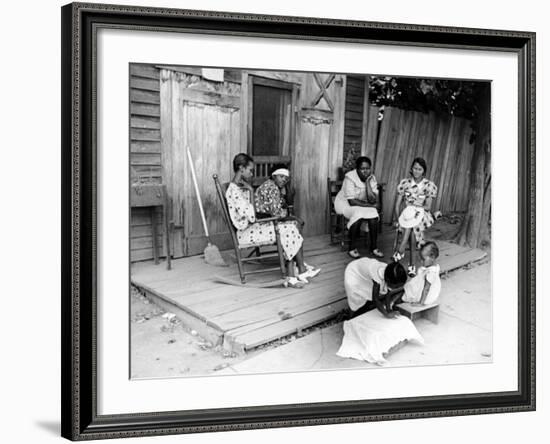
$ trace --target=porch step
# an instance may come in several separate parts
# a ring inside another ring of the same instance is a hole
[[[224,348],[237,353],[243,353],[253,348],[292,334],[315,325],[323,322],[334,317],[347,308],[347,299],[342,299],[335,302],[275,323],[244,333],[239,334],[239,328],[236,332],[230,331],[226,332],[224,336]]]

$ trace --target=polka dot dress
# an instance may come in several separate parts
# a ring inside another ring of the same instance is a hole
[[[256,222],[255,214],[253,206],[250,201],[249,189],[239,188],[235,183],[230,183],[226,192],[226,197],[231,220],[237,230],[236,234],[240,246],[245,247],[249,247],[265,245],[272,245],[276,243],[275,224],[272,222]],[[303,241],[295,222],[291,221],[276,224],[279,232],[284,256],[286,260],[291,260],[301,248]]]

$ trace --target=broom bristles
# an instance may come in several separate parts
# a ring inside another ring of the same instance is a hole
[[[204,252],[205,261],[209,264],[216,266],[228,266],[222,257],[217,246],[209,243],[205,249]]]

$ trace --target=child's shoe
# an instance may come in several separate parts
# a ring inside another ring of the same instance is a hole
[[[413,277],[416,276],[416,267],[414,265],[410,265],[409,267],[408,265],[407,272],[409,277]]]
[[[392,257],[393,261],[398,262],[402,260],[404,256],[404,255],[396,251],[393,255]]]

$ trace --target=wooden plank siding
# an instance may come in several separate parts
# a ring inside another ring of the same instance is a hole
[[[195,192],[190,173],[190,167],[186,152],[187,145],[192,156],[210,235],[212,242],[222,249],[231,247],[228,229],[223,219],[212,177],[214,173],[219,175],[221,182],[229,181],[232,173],[231,162],[233,158],[240,150],[240,83],[230,82],[211,82],[193,74],[169,69],[161,69],[161,113],[162,117],[161,138],[161,147],[162,157],[167,160],[163,165],[164,177],[169,199],[169,216],[175,227],[173,234],[173,257],[194,255],[202,253],[207,243]]]
[[[346,103],[345,110],[344,137],[343,161],[344,169],[347,171],[353,168],[355,159],[361,155],[363,140],[364,107],[365,85],[365,76],[352,76],[348,75],[347,78],[345,99]]]
[[[129,84],[130,90],[130,154],[131,176],[132,182],[143,182],[162,183],[162,171],[160,139],[160,77],[159,70],[149,65],[131,64]],[[149,210],[145,208],[132,208],[130,226],[130,253],[131,261],[147,260],[153,258],[151,218]],[[160,210],[155,210],[156,231],[158,235],[157,244],[163,248],[158,253],[165,257],[165,248],[161,233],[163,232],[162,220]]]

